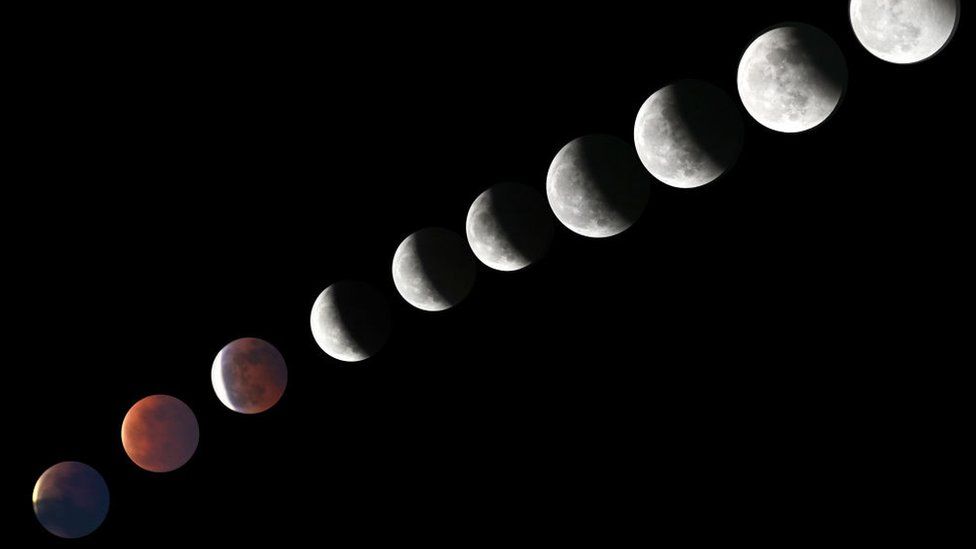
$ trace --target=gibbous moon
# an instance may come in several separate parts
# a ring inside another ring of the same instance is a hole
[[[742,148],[744,136],[744,125],[736,105],[728,95],[716,86],[699,80],[682,80],[658,90],[648,98],[639,111],[635,124],[634,137],[637,153],[647,170],[657,179],[673,187],[692,188],[706,184],[718,178],[734,164]]]
[[[737,81],[740,97],[747,110],[756,121],[770,129],[786,133],[796,133],[812,129],[822,123],[832,114],[839,104],[847,84],[847,66],[842,52],[835,42],[821,30],[805,24],[792,23],[780,26],[761,35],[750,44],[740,62]]]
[[[384,346],[391,332],[391,316],[388,303],[378,291],[365,282],[351,281],[342,281],[333,284],[320,293],[313,305],[310,318],[312,335],[320,348],[331,357],[346,362],[356,362],[364,360],[374,355]]]
[[[553,226],[542,194],[527,186],[514,183],[499,183],[481,193],[472,204],[468,212],[466,222],[466,235],[470,246],[476,257],[488,267],[502,271],[517,271],[540,259],[547,251],[553,235]]]
[[[441,311],[453,307],[468,295],[474,284],[476,273],[476,264],[464,240],[454,232],[440,228],[426,228],[411,234],[400,244],[395,253],[392,268],[394,283],[399,293],[410,304],[424,311]]]
[[[109,504],[109,492],[105,481],[98,471],[86,464],[74,461],[66,461],[57,464],[47,469],[38,479],[34,487],[32,498],[35,515],[43,527],[56,536],[63,538],[78,538],[88,535],[99,527],[107,516]]]
[[[193,455],[199,442],[199,428],[195,416],[189,407],[179,399],[166,395],[152,395],[139,400],[127,413],[122,423],[122,439],[124,450],[136,465],[151,472],[169,472],[177,469],[186,463]]]
[[[219,399],[225,406],[234,411],[247,414],[260,413],[274,406],[284,393],[287,382],[287,367],[281,354],[274,346],[263,340],[255,338],[242,338],[233,341],[222,348],[213,362],[211,376],[214,389]]]
[[[850,5],[850,16],[853,29],[858,39],[867,50],[878,58],[892,63],[903,64],[916,63],[930,58],[943,49],[954,35],[960,16],[960,0],[851,0]]]
[[[598,238],[614,236],[626,230],[638,220],[649,199],[650,182],[631,145],[616,137],[608,135],[587,135],[571,141],[558,152],[551,163],[547,177],[547,194],[549,203],[558,220],[569,229],[583,236]]]

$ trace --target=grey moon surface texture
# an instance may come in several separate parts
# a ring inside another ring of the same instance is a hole
[[[633,225],[639,218],[647,204],[650,192],[650,179],[637,156],[632,145],[614,136],[597,134],[580,137],[566,144],[555,156],[548,171],[546,188],[549,204],[559,221],[575,233],[592,238],[604,238],[619,234]]]
[[[328,355],[338,360],[346,362],[357,362],[365,360],[379,352],[389,338],[391,331],[391,315],[388,302],[374,287],[365,282],[348,280],[334,283],[321,292],[313,304],[310,319],[312,335],[319,347]]]
[[[638,155],[645,167],[655,178],[668,185],[679,188],[693,188],[712,182],[732,167],[741,152],[744,138],[744,124],[736,103],[721,89],[707,82],[696,80],[682,80],[664,87],[650,96],[638,112],[634,130],[634,140]]]
[[[281,354],[272,344],[257,338],[242,338],[233,341],[224,346],[214,359],[211,373],[213,387],[220,401],[228,408],[238,413],[251,414],[263,412],[275,405],[284,393],[287,383],[287,367]]]
[[[53,535],[63,538],[78,538],[90,534],[100,526],[106,517],[109,509],[109,492],[106,482],[97,470],[84,463],[73,461],[66,461],[51,466],[40,476],[35,484],[32,497],[34,512],[41,525]]]
[[[898,64],[910,64],[926,60],[940,52],[949,42],[957,29],[961,8],[959,0],[851,0],[850,5],[850,16],[852,27],[860,43],[873,55],[885,61]]]
[[[401,296],[411,305],[425,311],[443,311],[456,305],[466,297],[473,287],[477,270],[476,263],[464,239],[452,231],[441,228],[426,228],[413,233],[401,242],[394,255],[392,269],[394,283]]]
[[[754,40],[743,54],[738,69],[737,84],[742,103],[753,118],[767,128],[784,133],[796,133],[810,130],[827,120],[840,103],[847,84],[847,65],[842,52],[832,38],[817,28],[802,23],[788,23],[769,30]]]
[[[494,185],[480,194],[469,208],[466,221],[466,235],[470,246],[476,257],[488,267],[502,271],[514,271],[522,269],[542,258],[549,248],[554,232],[552,221],[544,198],[541,193],[525,185],[505,182]]]

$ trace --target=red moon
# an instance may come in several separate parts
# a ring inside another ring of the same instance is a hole
[[[177,469],[186,463],[195,452],[199,439],[199,429],[197,421],[191,409],[179,399],[166,395],[152,395],[139,400],[127,413],[122,424],[122,442],[126,453],[135,464],[144,469],[153,472],[169,472]]]

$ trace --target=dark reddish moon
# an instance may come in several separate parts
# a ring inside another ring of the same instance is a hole
[[[199,429],[197,421],[191,409],[179,399],[168,395],[153,395],[144,398],[133,405],[123,420],[121,437],[125,451],[135,464],[146,470],[154,472],[170,472],[184,465],[194,455],[199,439]]]
[[[257,338],[240,338],[226,345],[217,355],[212,366],[212,383],[217,396],[224,405],[237,412],[251,414],[263,412],[275,405],[284,393],[287,382],[287,367],[281,354],[272,344]]]
[[[47,469],[36,482],[33,493],[33,506],[37,518],[44,528],[56,536],[64,538],[76,538],[88,535],[99,527],[107,516],[109,504],[109,492],[105,480],[95,469],[84,463],[66,460]]]

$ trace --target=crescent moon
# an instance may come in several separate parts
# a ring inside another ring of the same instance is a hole
[[[331,285],[321,292],[312,306],[310,321],[313,338],[321,349],[330,356],[343,362],[357,362],[365,360],[378,352],[385,344],[391,332],[391,317],[387,301],[370,285],[364,282],[352,281],[341,281]]]

